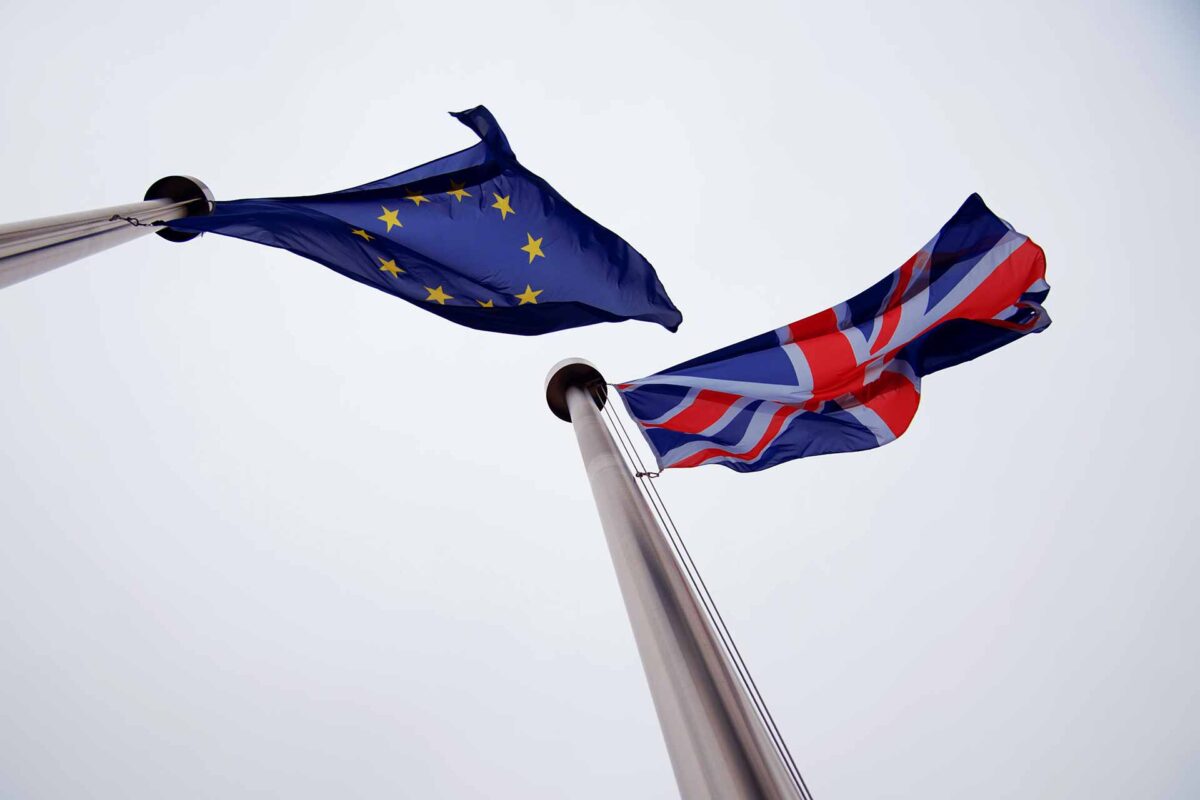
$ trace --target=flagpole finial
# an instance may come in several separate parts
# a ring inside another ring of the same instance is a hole
[[[205,216],[213,212],[214,200],[211,190],[200,180],[191,176],[173,175],[158,179],[147,189],[144,199],[149,201],[166,199],[176,203],[190,202],[186,216]],[[156,231],[159,236],[172,242],[182,242],[190,240],[200,235],[194,232],[176,230],[163,226]]]
[[[600,387],[597,402],[597,407],[602,408],[607,398],[607,386],[602,375],[594,365],[584,359],[576,358],[568,358],[554,365],[548,373],[545,386],[546,400],[551,411],[562,420],[570,423],[571,419],[566,399],[567,389],[573,386],[582,387],[596,385]]]

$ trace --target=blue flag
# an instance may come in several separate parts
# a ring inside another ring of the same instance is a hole
[[[218,233],[292,251],[355,280],[394,295],[459,324],[483,330],[530,335],[597,323],[633,319],[655,322],[675,332],[682,320],[649,262],[622,239],[576,209],[542,179],[520,165],[498,123],[484,106],[453,114],[483,140],[469,148],[381,180],[330,194],[217,202],[212,214],[171,221],[169,226],[182,231]]]

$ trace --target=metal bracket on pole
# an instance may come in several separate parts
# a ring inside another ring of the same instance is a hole
[[[686,574],[644,498],[600,414],[607,395],[592,392],[605,384],[600,372],[587,361],[572,359],[556,364],[546,379],[546,400],[553,413],[573,425],[681,796],[690,800],[803,800],[801,793]]]
[[[185,176],[167,176],[156,181],[147,191],[143,202],[134,203],[15,223],[0,225],[0,289],[154,231],[169,241],[182,242],[195,237],[195,233],[175,231],[157,224],[184,217],[212,213],[213,197],[207,186],[197,179]]]

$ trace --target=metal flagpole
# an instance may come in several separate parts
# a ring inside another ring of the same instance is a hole
[[[552,412],[573,425],[681,796],[687,800],[804,800],[802,795],[696,593],[634,480],[600,414],[607,393],[600,371],[586,361],[571,358],[556,365],[547,377],[546,398]]]
[[[187,176],[168,176],[155,182],[147,191],[143,202],[139,202],[0,226],[0,289],[153,231],[171,241],[187,241],[198,234],[175,231],[154,224],[184,217],[212,213],[213,195],[201,181]]]

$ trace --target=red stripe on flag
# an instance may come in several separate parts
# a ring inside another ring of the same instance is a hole
[[[944,320],[960,318],[987,321],[1015,303],[1033,282],[1045,276],[1045,258],[1043,250],[1031,240],[1026,240],[993,270],[991,274],[946,316]]]
[[[881,374],[878,379],[854,394],[856,398],[883,420],[894,436],[898,437],[904,433],[914,417],[918,407],[920,397],[918,389],[908,377],[901,373],[887,371]]]
[[[857,358],[847,337],[839,329],[834,332],[805,339],[797,339],[796,344],[804,355],[812,376],[814,400],[831,399],[861,387],[864,379],[864,368],[858,365]]]
[[[795,406],[781,406],[774,414],[762,436],[752,448],[744,453],[735,453],[719,448],[708,448],[667,466],[671,468],[683,468],[694,467],[715,456],[719,456],[746,461],[756,458],[778,434],[788,416],[797,411]]]
[[[858,366],[857,360],[849,341],[839,328],[836,312],[832,308],[788,325],[790,339],[803,353],[811,374],[813,383],[813,397],[808,403],[817,406],[822,401],[836,397],[861,387],[864,379],[864,368]]]
[[[792,340],[797,342],[801,340],[836,332],[838,328],[838,322],[837,317],[833,309],[828,309],[803,319],[792,323],[787,326]]]
[[[889,300],[887,309],[882,316],[879,332],[875,342],[870,351],[872,355],[878,352],[889,343],[897,328],[901,317],[903,297],[914,272],[914,266],[920,253],[917,253],[900,267],[897,283]]]
[[[996,316],[1018,301],[1028,287],[1038,280],[1045,278],[1045,252],[1031,240],[1027,240],[994,269],[992,273],[963,300],[948,313],[922,330],[912,338],[916,339],[945,322],[956,319],[966,319],[995,324]]]
[[[648,428],[660,428],[683,433],[698,433],[716,422],[740,396],[739,395],[706,389],[698,392],[691,404],[665,422],[644,425]]]

